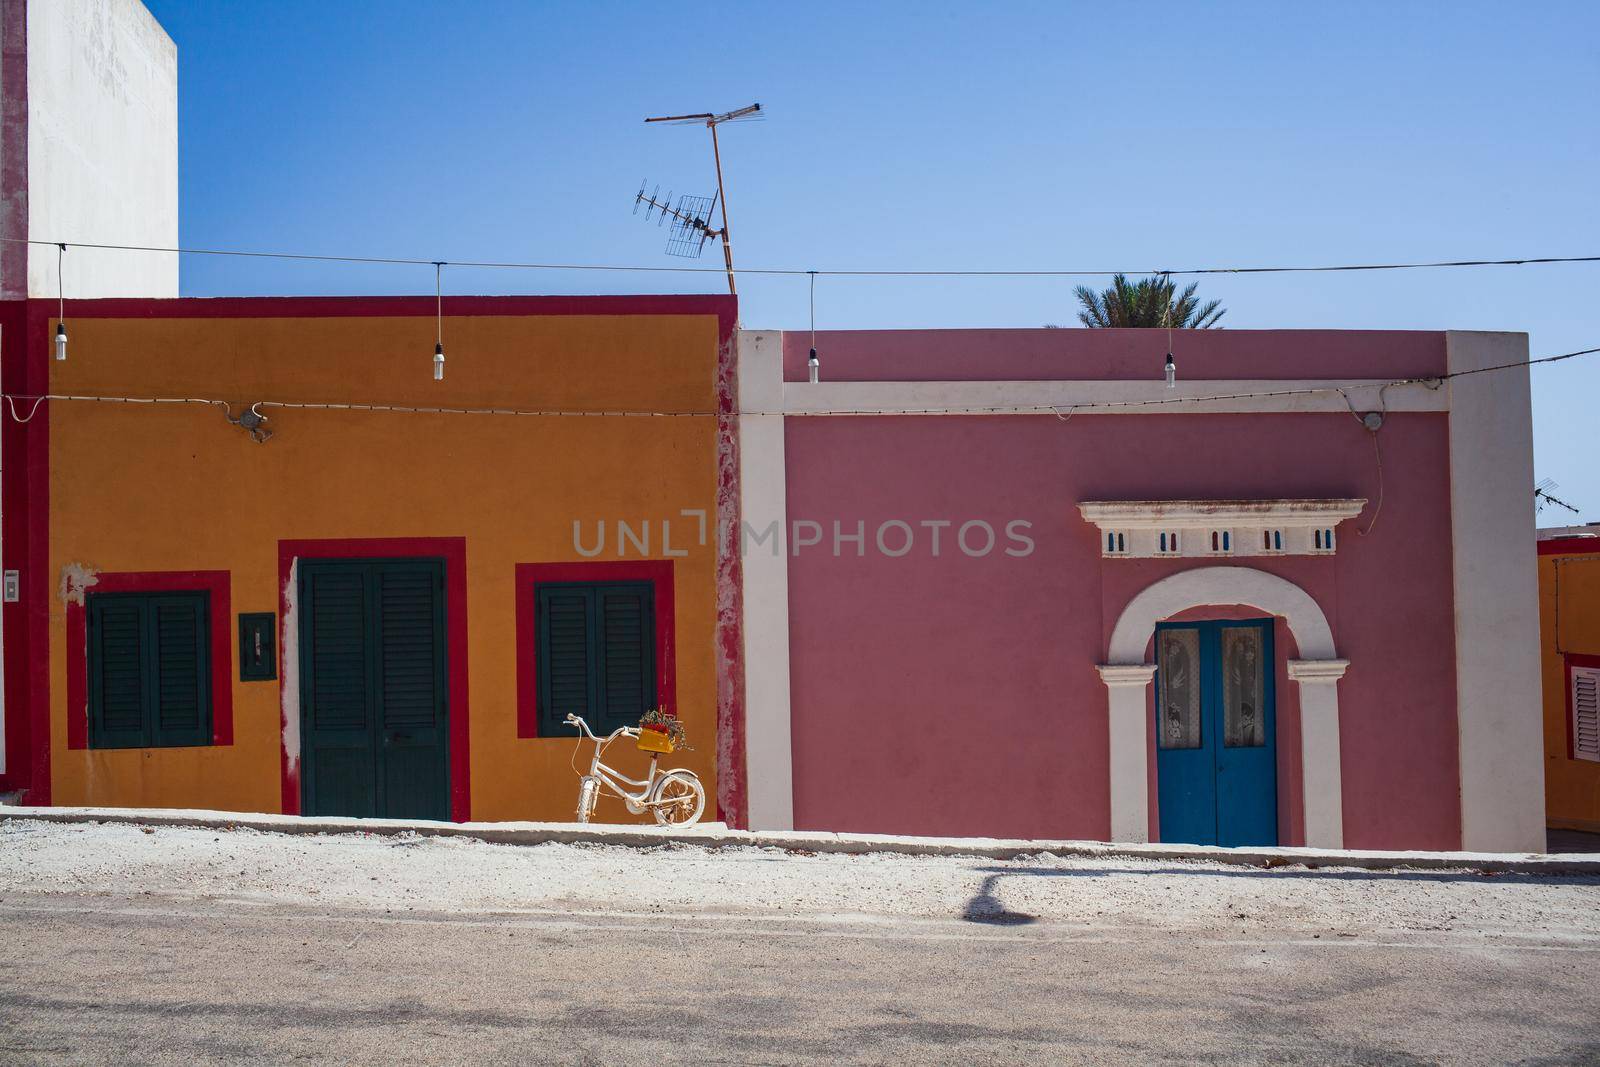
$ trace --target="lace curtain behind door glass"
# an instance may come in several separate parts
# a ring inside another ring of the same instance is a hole
[[[1259,747],[1265,744],[1264,671],[1261,632],[1257,627],[1227,627],[1222,630],[1222,640],[1224,743],[1226,747]]]
[[[1200,747],[1199,632],[1193,629],[1160,630],[1160,638],[1157,643],[1160,705],[1158,742],[1160,747],[1168,749],[1190,749]]]

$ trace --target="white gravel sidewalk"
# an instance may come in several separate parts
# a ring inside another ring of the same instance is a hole
[[[807,854],[793,850],[667,843],[656,849],[584,844],[501,845],[460,837],[361,834],[293,835],[252,830],[57,823],[16,819],[0,822],[0,896],[64,893],[404,912],[677,913],[847,921],[906,919],[1060,923],[1208,931],[1268,928],[1316,937],[1379,937],[1411,930],[1600,945],[1600,880],[1593,877],[1284,867],[1256,870],[1204,862],[1055,856],[1048,853],[1016,860],[940,856]]]

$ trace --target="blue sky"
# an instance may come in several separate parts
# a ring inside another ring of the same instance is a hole
[[[186,245],[433,258],[672,265],[660,230],[629,213],[642,177],[679,193],[710,193],[715,186],[704,129],[643,126],[648,114],[730,109],[759,99],[769,120],[724,127],[724,157],[738,264],[806,269],[1129,269],[1600,254],[1599,6],[1591,3],[1089,4],[702,4],[145,0],[180,47],[181,238]],[[1206,278],[1201,293],[1224,300],[1231,327],[1525,330],[1535,356],[1600,345],[1600,264],[1394,273]],[[1072,280],[898,280],[819,280],[819,328],[1075,325]],[[1583,509],[1583,519],[1547,508],[1540,525],[1600,520],[1600,356],[1534,369],[1537,472]],[[181,276],[185,295],[431,292],[431,269],[188,257]],[[552,293],[721,291],[719,276],[451,271],[447,291]],[[805,280],[750,278],[741,283],[741,321],[752,327],[801,328],[806,322]]]

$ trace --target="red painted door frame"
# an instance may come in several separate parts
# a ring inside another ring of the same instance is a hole
[[[299,667],[297,655],[291,656],[291,650],[298,648],[296,561],[300,559],[384,559],[442,557],[445,561],[446,635],[450,793],[451,819],[460,823],[471,819],[468,681],[468,643],[466,585],[466,538],[460,537],[282,540],[278,548],[278,576],[280,597],[279,640],[281,796],[282,812],[297,815],[301,813]]]

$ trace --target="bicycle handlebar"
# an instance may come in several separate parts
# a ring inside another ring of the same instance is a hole
[[[639,732],[637,728],[620,727],[604,738],[595,735],[583,718],[569,713],[564,720],[566,724],[578,727],[582,733],[598,743],[604,741],[608,742],[619,736],[637,737]]]

